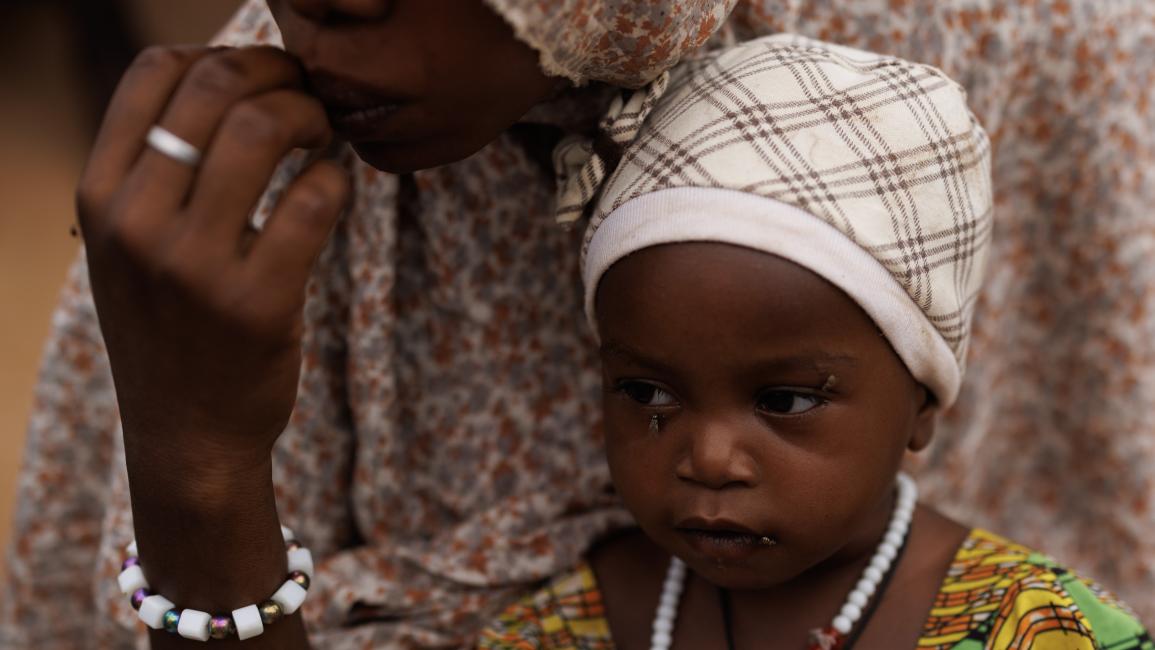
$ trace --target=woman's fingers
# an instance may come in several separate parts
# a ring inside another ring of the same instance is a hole
[[[299,314],[304,289],[313,266],[329,235],[333,226],[347,202],[350,190],[348,177],[338,165],[329,161],[319,161],[311,166],[294,181],[281,198],[272,216],[256,239],[247,261],[252,284],[273,289],[280,287],[297,292],[298,301],[284,305],[287,309]]]
[[[280,88],[299,87],[301,76],[299,65],[285,52],[270,47],[217,50],[199,58],[190,66],[157,123],[164,129],[198,149],[203,153],[212,141],[223,119],[239,101]],[[150,147],[145,147],[127,180],[126,187],[141,201],[145,201],[160,214],[182,205],[195,175],[199,172],[195,167],[172,158]],[[143,125],[146,134],[152,123]]]
[[[237,245],[250,216],[280,160],[293,148],[317,148],[325,145],[332,136],[323,107],[315,99],[295,90],[275,90],[240,102],[230,109],[213,139],[188,199],[188,229],[195,231],[196,238],[206,238],[224,245]]]
[[[189,68],[198,60],[209,53],[209,47],[152,47],[138,55],[119,83],[107,110],[97,138],[78,187],[78,200],[82,227],[89,232],[100,228],[102,224],[92,222],[106,212],[104,207],[116,192],[140,155],[148,129],[159,120],[172,94]]]

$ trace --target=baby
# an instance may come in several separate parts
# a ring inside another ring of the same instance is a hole
[[[917,487],[900,469],[904,456],[930,444],[937,414],[957,398],[992,225],[989,139],[966,107],[963,89],[932,67],[789,36],[773,36],[688,61],[631,102],[614,107],[615,121],[641,125],[616,165],[604,142],[578,178],[583,198],[598,197],[582,251],[587,313],[599,339],[605,386],[604,411],[608,461],[615,487],[639,527],[601,542],[584,564],[506,611],[483,635],[481,648],[765,648],[1155,649],[1143,626],[1113,597],[1044,556],[986,531],[965,527],[917,503]]]

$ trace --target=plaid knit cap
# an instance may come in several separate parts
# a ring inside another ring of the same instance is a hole
[[[583,170],[571,166],[561,194],[597,198],[583,244],[582,267],[587,315],[596,332],[594,299],[599,279],[613,263],[644,247],[688,241],[724,242],[764,251],[803,265],[841,289],[875,321],[914,377],[928,387],[945,407],[956,399],[963,371],[973,312],[993,228],[989,138],[966,106],[965,91],[936,68],[790,35],[776,35],[707,54],[679,66],[658,83],[660,98],[649,90],[646,115],[627,114],[637,133],[607,177],[597,173],[597,158]]]

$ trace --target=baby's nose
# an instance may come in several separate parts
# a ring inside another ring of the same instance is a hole
[[[691,443],[677,463],[676,472],[679,479],[717,490],[735,487],[752,487],[757,484],[760,473],[755,458],[743,448],[741,428],[723,423],[714,423],[702,427],[693,433]]]

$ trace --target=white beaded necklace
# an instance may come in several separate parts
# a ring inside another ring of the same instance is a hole
[[[864,570],[861,578],[851,591],[840,611],[832,620],[830,628],[842,636],[847,635],[861,618],[865,607],[891,568],[906,540],[917,499],[918,489],[912,478],[901,471],[896,479],[898,493],[889,526],[869,564]],[[672,557],[667,572],[652,627],[651,650],[669,650],[671,643],[678,609],[687,571],[685,564],[676,557]],[[821,637],[825,632],[817,630],[812,633]],[[832,647],[834,639],[827,639],[827,643]]]

